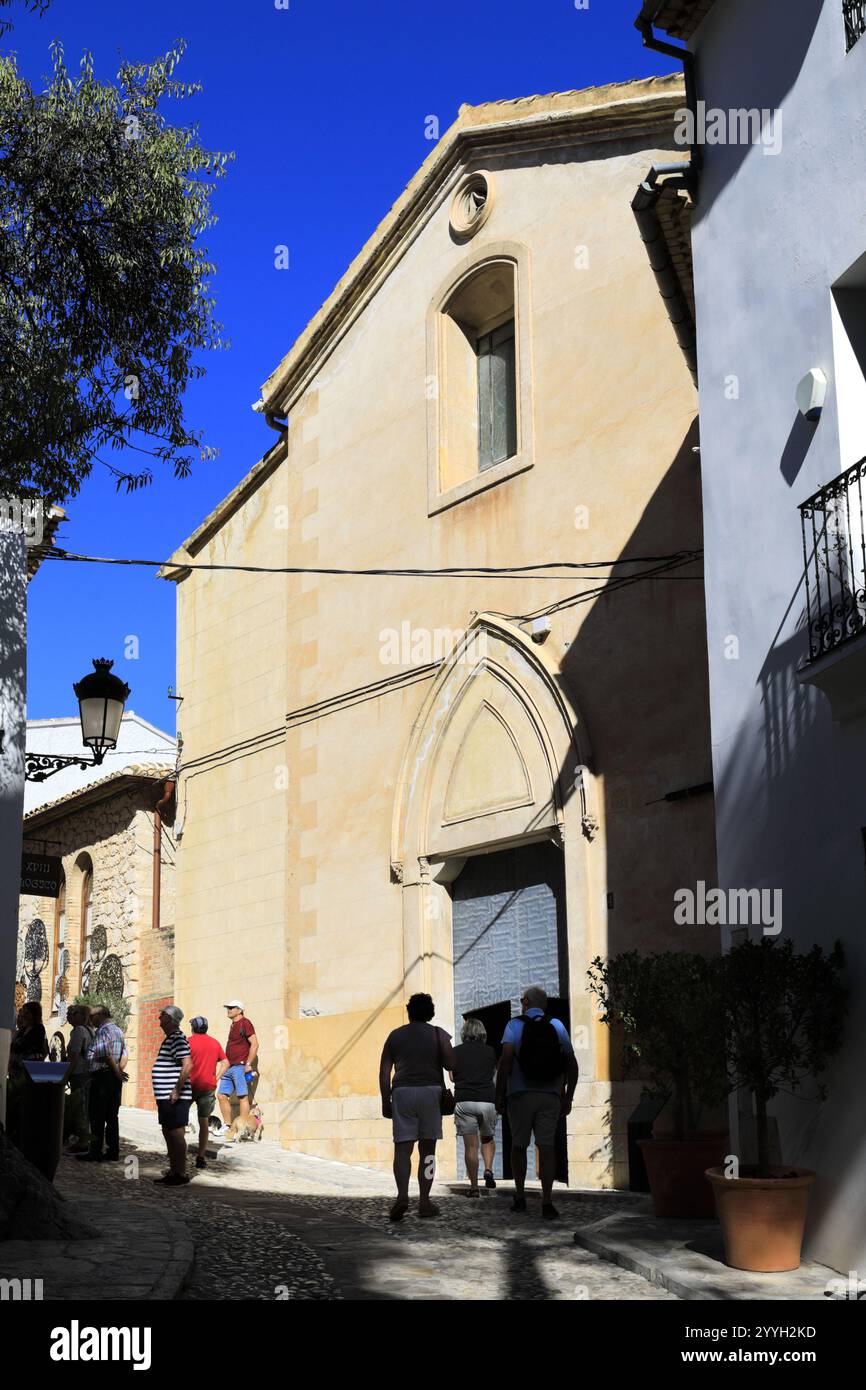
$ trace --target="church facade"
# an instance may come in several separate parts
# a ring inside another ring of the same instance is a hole
[[[715,877],[695,389],[651,275],[630,203],[649,166],[675,160],[674,126],[683,93],[676,79],[652,80],[463,109],[262,391],[262,410],[276,428],[272,447],[174,555],[163,574],[177,582],[180,711],[174,999],[185,1011],[220,1018],[225,999],[242,998],[261,1042],[260,1100],[268,1123],[292,1149],[382,1168],[391,1164],[390,1124],[382,1118],[376,1077],[382,1042],[417,989],[434,995],[437,1022],[454,1033],[468,1013],[482,1018],[495,1044],[527,984],[542,984],[574,1037],[581,1078],[561,1146],[561,1175],[577,1186],[627,1183],[625,1124],[641,1087],[618,1080],[585,978],[591,959],[629,949],[719,949],[714,931],[674,921],[676,890]],[[453,1122],[447,1120],[440,1172],[454,1172]]]

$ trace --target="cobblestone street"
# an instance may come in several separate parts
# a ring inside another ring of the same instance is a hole
[[[164,1203],[184,1222],[195,1245],[195,1260],[182,1299],[314,1299],[593,1300],[642,1299],[677,1301],[670,1293],[573,1245],[573,1228],[624,1208],[635,1200],[625,1195],[556,1193],[561,1220],[542,1224],[539,1196],[532,1191],[526,1217],[510,1213],[510,1183],[472,1203],[461,1194],[460,1184],[441,1184],[433,1191],[442,1216],[422,1222],[413,1211],[397,1226],[386,1219],[392,1195],[391,1177],[287,1152],[270,1143],[212,1147],[216,1157],[185,1189],[164,1189],[152,1183],[165,1167],[155,1116],[126,1110],[121,1115],[122,1163],[88,1165],[64,1157],[55,1181],[66,1197],[114,1197],[119,1201]]]

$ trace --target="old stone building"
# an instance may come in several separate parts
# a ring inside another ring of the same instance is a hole
[[[630,203],[648,168],[677,158],[673,121],[683,93],[676,79],[652,80],[463,109],[264,388],[261,409],[279,434],[268,452],[171,558],[178,597],[178,688],[184,692],[179,798],[175,997],[183,1009],[219,1016],[226,998],[242,997],[262,1043],[260,1101],[285,1144],[311,1153],[385,1167],[393,1154],[376,1087],[380,1046],[414,990],[430,990],[448,1031],[477,1012],[496,1043],[526,984],[543,984],[573,1031],[582,1075],[560,1153],[560,1174],[576,1184],[608,1185],[626,1180],[625,1124],[636,1093],[611,1074],[608,1038],[585,987],[593,956],[632,947],[718,947],[714,938],[673,922],[675,888],[714,876],[712,796],[675,796],[710,782],[699,484],[693,383],[651,276]],[[453,1125],[447,1120],[441,1170],[454,1171]]]
[[[104,752],[101,765],[82,766],[73,764],[57,769],[45,780],[28,779],[25,786],[24,815],[37,808],[104,778],[111,772],[120,772],[132,765],[140,767],[174,765],[176,758],[176,741],[170,734],[155,726],[131,709],[125,709],[121,719],[116,746]],[[80,714],[77,709],[74,715],[26,720],[27,751],[53,756],[72,758],[82,750],[82,734]]]
[[[18,1003],[27,998],[41,1002],[46,1030],[54,1046],[67,1037],[66,1004],[81,992],[120,994],[131,1006],[127,1034],[130,1080],[124,1092],[124,1103],[152,1107],[150,1063],[158,1045],[158,1014],[173,997],[174,887],[174,767],[132,765],[46,803],[24,816],[24,850],[62,858],[63,877],[58,898],[20,897],[17,979]]]

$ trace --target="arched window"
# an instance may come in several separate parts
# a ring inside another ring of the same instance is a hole
[[[61,1001],[59,991],[59,983],[64,973],[64,955],[66,948],[66,882],[65,875],[61,870],[61,877],[58,895],[55,901],[53,967],[55,983],[52,1012],[56,1014],[60,1011]]]
[[[428,512],[432,514],[532,466],[531,387],[528,298],[528,268],[525,254],[499,243],[465,266],[432,302],[427,324],[428,395]]]
[[[91,952],[91,941],[93,929],[93,872],[92,865],[88,859],[84,869],[81,892],[81,936],[80,940],[81,984],[82,992],[87,990],[90,972],[89,967]]]
[[[446,306],[443,325],[444,375],[450,398],[445,402],[449,417],[452,462],[457,470],[471,476],[513,456],[516,452],[517,416],[515,361],[515,273],[511,262],[495,261],[482,267],[462,283]]]

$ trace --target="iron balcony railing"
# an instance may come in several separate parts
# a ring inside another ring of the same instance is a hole
[[[806,586],[806,610],[809,638],[809,660],[814,661],[854,638],[866,629],[866,530],[863,501],[866,466],[866,457],[820,490],[800,506]]]
[[[861,37],[866,33],[866,0],[843,0],[843,11],[845,23],[847,51],[850,51]]]

